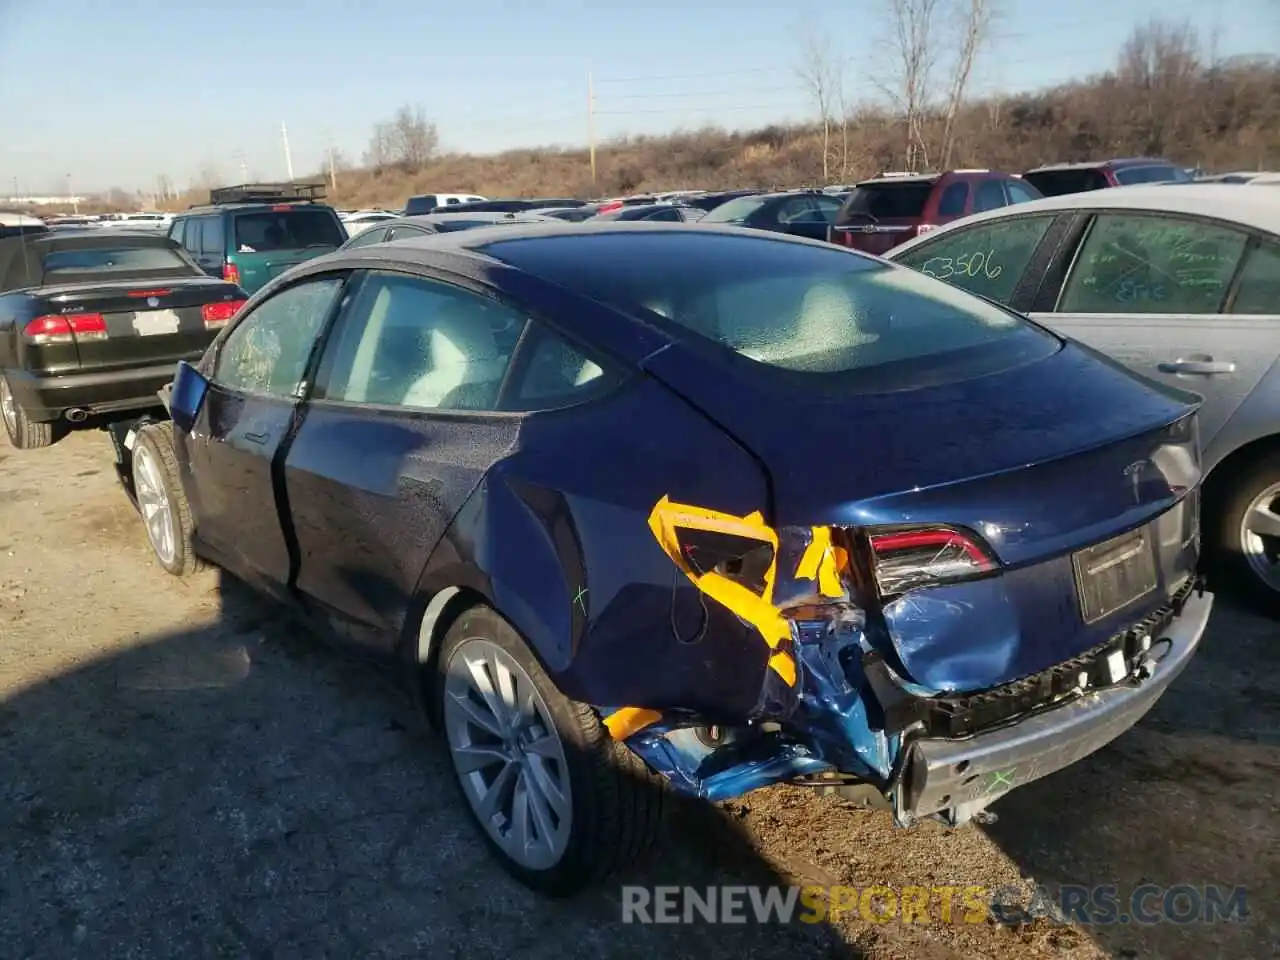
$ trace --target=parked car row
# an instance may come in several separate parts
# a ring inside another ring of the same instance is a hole
[[[494,855],[520,881],[553,896],[578,892],[629,861],[655,837],[666,790],[723,800],[776,781],[822,787],[888,808],[902,827],[928,817],[963,825],[1008,791],[1088,756],[1140,720],[1195,654],[1213,605],[1201,562],[1202,525],[1212,578],[1251,576],[1255,598],[1280,598],[1280,443],[1277,439],[1280,194],[1221,185],[1129,186],[1044,198],[1021,176],[966,170],[876,177],[845,190],[745,191],[700,207],[696,196],[616,198],[579,223],[554,214],[586,203],[490,200],[377,222],[352,238],[318,193],[231,187],[175,217],[169,237],[19,235],[0,241],[0,380],[3,417],[68,419],[59,400],[32,401],[26,382],[41,379],[51,397],[93,357],[84,385],[107,369],[167,365],[166,384],[148,373],[164,409],[110,424],[121,475],[161,568],[181,577],[213,562],[294,607],[321,634],[386,657],[447,743],[459,788]],[[681,210],[679,221],[631,222],[618,211]],[[38,447],[53,438],[23,426],[8,432],[17,447]]]

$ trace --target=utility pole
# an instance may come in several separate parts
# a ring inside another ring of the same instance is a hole
[[[593,189],[597,182],[596,148],[594,112],[594,101],[592,73],[588,69],[587,76],[587,118],[590,166]]]
[[[336,175],[336,170],[334,152],[333,146],[330,144],[327,151],[328,162],[330,183],[330,190],[336,194],[337,190]]]
[[[72,175],[67,172],[66,177],[67,194],[68,200],[73,205],[73,214],[78,215],[78,201],[75,197],[72,190]]]
[[[282,120],[281,131],[285,161],[288,179],[291,183],[295,178],[289,143],[286,123]]]

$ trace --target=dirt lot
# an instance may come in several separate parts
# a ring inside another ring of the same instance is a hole
[[[1265,957],[1280,950],[1280,690],[1277,627],[1220,603],[1199,659],[1140,727],[1080,767],[1012,793],[997,805],[999,822],[979,828],[892,830],[886,818],[790,788],[761,791],[718,811],[708,807],[679,814],[660,858],[627,882],[692,884],[769,882],[1026,887],[1031,883],[1247,886],[1246,923],[1071,926],[1043,920],[1018,930],[992,923],[871,924],[852,914],[834,925],[640,926],[619,923],[621,893],[615,885],[572,903],[543,904],[504,877],[489,861],[454,793],[441,746],[410,730],[409,711],[381,671],[321,646],[274,608],[214,572],[180,583],[151,564],[141,527],[115,483],[106,436],[85,432],[43,452],[19,453],[0,445],[0,957],[545,957],[820,957],[923,958]]]

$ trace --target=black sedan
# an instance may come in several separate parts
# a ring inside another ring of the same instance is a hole
[[[66,426],[85,421],[89,416],[158,406],[157,392],[171,377],[178,360],[198,358],[246,299],[236,284],[208,277],[172,239],[142,232],[95,230],[74,234],[48,233],[0,240],[0,415],[11,443],[20,450],[48,446]]]
[[[386,221],[364,230],[352,237],[342,246],[343,250],[394,240],[400,240],[493,225],[550,222],[557,222],[556,218],[536,214],[491,212],[478,211],[473,213],[445,213],[410,216]]]
[[[828,227],[833,222],[842,205],[842,197],[815,191],[790,191],[767,194],[751,194],[738,197],[716,206],[699,222],[707,224],[719,223],[778,232],[811,239],[826,240]]]

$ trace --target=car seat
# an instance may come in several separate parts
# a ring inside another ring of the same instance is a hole
[[[796,367],[797,358],[856,347],[875,342],[880,333],[867,329],[861,318],[857,302],[842,283],[822,283],[810,288],[803,296],[794,322],[789,333],[775,338],[768,343],[743,349],[744,355],[763,362],[774,362],[781,366]]]
[[[406,406],[429,408],[447,407],[473,409],[492,405],[506,366],[506,358],[499,352],[493,332],[485,318],[463,304],[443,305],[424,325],[430,353],[430,365],[426,373],[410,384],[400,402]]]

